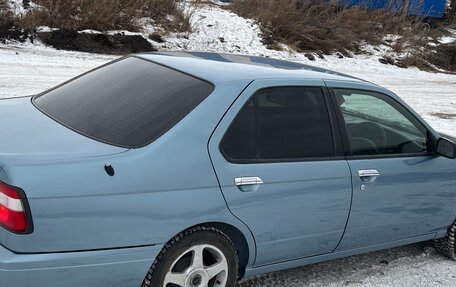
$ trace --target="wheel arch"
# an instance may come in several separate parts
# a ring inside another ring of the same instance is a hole
[[[200,225],[203,225],[215,228],[219,230],[229,237],[235,246],[237,250],[239,258],[239,276],[240,278],[244,277],[246,269],[251,259],[251,248],[254,248],[254,246],[250,248],[246,237],[242,231],[233,225],[221,222],[207,222]]]
[[[234,224],[218,221],[209,221],[192,225],[176,233],[172,238],[181,233],[185,232],[186,230],[201,226],[211,227],[216,229],[220,231],[226,235],[233,243],[238,253],[239,265],[239,278],[243,278],[246,272],[246,269],[250,266],[252,266],[256,255],[256,247],[253,236],[248,228],[242,225],[240,228],[235,226]]]

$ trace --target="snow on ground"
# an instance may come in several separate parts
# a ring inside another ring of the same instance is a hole
[[[41,92],[65,81],[81,73],[96,67],[116,58],[115,56],[109,56],[93,54],[73,52],[61,51],[46,47],[39,43],[37,44],[0,45],[0,98],[29,95]]]
[[[399,95],[425,118],[436,130],[456,135],[456,75],[424,72],[414,68],[404,69],[395,66],[382,64],[377,60],[388,52],[383,46],[379,50],[371,49],[375,56],[360,55],[353,58],[340,59],[336,56],[326,56],[326,60],[310,61],[302,54],[295,53],[284,46],[284,51],[275,51],[267,49],[261,41],[260,28],[254,21],[240,17],[233,13],[215,6],[206,6],[193,12],[192,22],[195,32],[186,37],[173,37],[163,44],[162,48],[173,50],[209,51],[244,54],[264,56],[300,62],[330,69],[358,77],[386,87]],[[435,113],[441,113],[439,118]]]
[[[284,46],[285,51],[270,51],[261,43],[260,30],[256,23],[214,6],[203,6],[196,10],[192,19],[194,32],[187,35],[166,35],[167,42],[162,44],[153,43],[162,50],[185,50],[208,51],[257,55],[302,62],[350,74],[387,87],[398,94],[415,109],[436,129],[456,136],[456,75],[423,72],[416,69],[402,69],[394,66],[380,64],[377,59],[385,52],[373,50],[374,57],[362,56],[340,59],[335,56],[327,56],[325,60],[310,61],[301,54],[295,53]],[[407,287],[456,286],[456,263],[446,259],[437,253],[425,243],[342,259],[269,274],[243,282],[240,287],[325,286],[331,287],[342,286],[380,286],[389,287],[396,286]],[[36,94],[117,57],[76,52],[60,51],[35,43],[0,45],[0,98]],[[143,33],[148,34],[154,27],[149,27]]]
[[[326,56],[325,60],[310,61],[304,55],[296,53],[284,46],[284,51],[275,51],[267,49],[261,42],[259,26],[251,20],[242,18],[233,13],[215,6],[187,7],[193,10],[192,24],[195,32],[188,34],[172,34],[165,37],[167,41],[162,44],[151,42],[160,49],[167,50],[214,51],[219,52],[257,55],[301,62],[330,69],[362,78],[386,87],[398,94],[421,115],[436,129],[456,136],[456,75],[420,71],[414,68],[404,69],[395,66],[381,64],[377,59],[387,52],[384,48],[376,50],[372,49],[374,56],[358,55],[353,58],[339,59],[335,56]],[[59,51],[45,47],[41,43],[18,45],[0,46],[0,97],[15,96],[40,92],[91,68],[95,67],[115,58],[114,56],[96,55],[83,53]],[[149,27],[142,32],[146,35],[155,28]]]
[[[268,274],[242,282],[239,287],[324,287],[339,287],[343,286],[356,287],[447,287],[456,286],[456,262],[448,260],[440,255],[427,243],[413,245],[350,257],[341,259]]]

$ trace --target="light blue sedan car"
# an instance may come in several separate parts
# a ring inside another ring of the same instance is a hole
[[[203,53],[151,53],[122,58],[36,96],[0,100],[0,287],[28,287],[34,285],[50,287],[234,287],[239,278],[427,240],[436,240],[438,250],[456,260],[456,156],[454,138],[437,133],[398,97],[382,87],[348,76],[304,65],[257,57]]]

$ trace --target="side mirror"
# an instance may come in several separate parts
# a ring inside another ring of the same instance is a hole
[[[447,139],[443,138],[441,138],[437,141],[437,145],[436,152],[441,155],[451,159],[456,159],[456,144]]]

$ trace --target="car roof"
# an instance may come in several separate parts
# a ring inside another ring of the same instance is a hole
[[[329,70],[299,63],[262,57],[204,52],[156,52],[152,53],[141,53],[134,56],[157,63],[192,75],[206,80],[216,84],[223,82],[241,80],[272,79],[315,79],[332,80],[351,81],[367,83],[367,82],[354,77]]]

